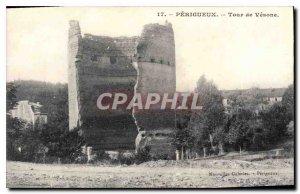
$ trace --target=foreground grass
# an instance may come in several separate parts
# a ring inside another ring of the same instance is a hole
[[[113,166],[101,165],[102,164],[93,165],[81,164],[83,165],[67,164],[62,165],[54,164],[38,164],[7,161],[7,187],[10,188],[207,188],[230,187],[276,186],[289,185],[294,185],[294,166],[293,159],[278,159],[268,160],[270,159],[257,162],[250,162],[235,160],[234,161],[226,160],[170,161],[152,161],[138,165],[125,166],[117,165]]]

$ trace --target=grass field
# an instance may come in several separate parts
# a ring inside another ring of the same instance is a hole
[[[170,161],[151,161],[137,165],[123,166],[125,165],[89,164],[65,164],[61,165],[55,164],[35,164],[31,163],[7,161],[7,187],[10,188],[207,188],[230,187],[276,186],[287,185],[294,185],[294,163],[293,159],[269,159],[255,162],[251,162],[236,160],[214,160],[209,160]]]

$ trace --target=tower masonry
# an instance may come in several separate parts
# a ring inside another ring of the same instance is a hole
[[[134,96],[137,92],[145,96],[148,93],[157,93],[161,94],[166,93],[173,95],[176,90],[176,73],[174,32],[170,23],[164,25],[156,24],[151,24],[145,25],[141,36],[129,37],[117,37],[97,36],[89,34],[82,35],[78,21],[71,20],[69,24],[68,62],[69,110],[69,129],[71,130],[80,126],[81,132],[88,146],[93,147],[93,150],[104,150],[137,149],[145,146],[149,146],[152,154],[175,154],[171,142],[171,136],[175,127],[175,114],[174,110],[165,110],[155,109],[139,111],[134,111],[133,109],[101,110],[97,109],[97,99],[102,93],[109,92],[113,93],[118,92],[125,93],[130,96]]]

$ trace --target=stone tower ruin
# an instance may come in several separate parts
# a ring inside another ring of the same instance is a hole
[[[135,149],[146,146],[150,146],[152,154],[173,154],[173,147],[171,143],[171,136],[175,126],[175,114],[174,110],[160,110],[160,109],[148,111],[120,110],[99,110],[96,105],[97,99],[102,92],[122,92],[132,96],[137,92],[143,94],[154,92],[159,93],[167,93],[174,94],[176,89],[176,74],[174,33],[171,24],[166,22],[166,25],[154,24],[145,25],[141,36],[137,37],[115,37],[97,36],[89,34],[82,36],[78,21],[71,20],[69,29],[68,56],[69,114],[69,129],[71,130],[77,127],[81,127],[81,132],[88,146],[92,146],[94,150],[106,150]]]

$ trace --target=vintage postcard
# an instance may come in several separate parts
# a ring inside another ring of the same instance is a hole
[[[212,188],[295,187],[294,147],[295,143],[294,56],[294,7],[17,7],[6,7],[7,17],[6,148],[7,152],[6,179],[8,188],[148,188]]]

